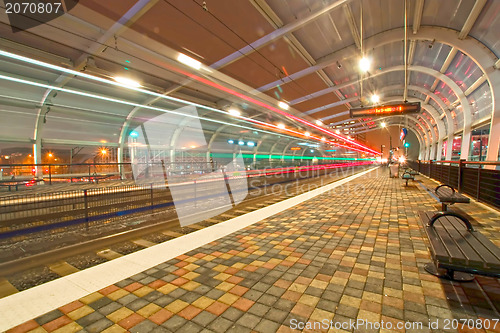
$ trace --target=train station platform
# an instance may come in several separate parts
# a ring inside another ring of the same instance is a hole
[[[453,319],[489,323],[489,330],[458,328],[461,332],[500,332],[500,279],[477,276],[473,282],[461,283],[438,279],[425,271],[422,266],[431,260],[426,240],[417,212],[438,210],[439,204],[429,191],[437,184],[421,175],[406,188],[402,179],[388,177],[388,169],[380,166],[267,207],[140,251],[4,298],[0,300],[0,331],[19,332],[289,332],[305,329],[310,332],[376,331],[387,332],[425,332],[445,330],[446,323],[452,329]],[[479,203],[472,203],[460,209],[472,218],[474,227],[498,245],[500,238],[500,213]],[[365,326],[352,326],[364,319]]]

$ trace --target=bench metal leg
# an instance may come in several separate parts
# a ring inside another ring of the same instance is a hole
[[[443,212],[447,211],[447,204],[443,203],[442,204],[442,210]]]
[[[431,262],[424,265],[424,269],[429,273],[440,278],[442,278],[453,281],[464,282],[469,282],[474,280],[474,275],[468,273],[453,271],[455,270],[445,269],[438,269],[434,263],[432,262]]]

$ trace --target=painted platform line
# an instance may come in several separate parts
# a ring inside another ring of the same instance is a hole
[[[370,169],[323,186],[299,195],[232,219],[139,251],[41,285],[7,297],[0,299],[0,331],[4,331],[30,320],[113,284],[165,262],[185,253],[221,238],[299,204],[351,181],[377,169],[371,167]]]

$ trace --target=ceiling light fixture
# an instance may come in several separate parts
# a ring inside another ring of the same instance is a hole
[[[235,116],[241,116],[241,112],[238,110],[234,108],[230,108],[228,111],[229,114]]]
[[[141,87],[141,85],[139,82],[129,78],[125,77],[118,76],[112,78],[117,82],[122,84],[128,87],[137,88]]]
[[[289,108],[289,105],[286,103],[282,101],[279,101],[278,106],[283,109],[286,110],[290,109]]]
[[[316,120],[316,125],[321,126],[323,126],[323,122],[320,120]]]
[[[380,98],[379,95],[375,94],[371,96],[371,101],[374,103],[378,103],[380,102]]]
[[[311,133],[307,131],[303,134],[308,137],[312,134]]]
[[[360,60],[359,63],[360,70],[363,72],[367,72],[370,68],[371,64],[371,59],[363,56]]]
[[[177,58],[177,59],[179,62],[184,64],[197,70],[199,70],[201,67],[201,62],[198,61],[184,54],[180,53]]]
[[[276,126],[280,129],[285,129],[286,128],[284,124],[281,123]]]

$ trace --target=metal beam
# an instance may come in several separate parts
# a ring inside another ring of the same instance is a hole
[[[469,33],[476,21],[487,1],[488,0],[476,0],[476,1],[473,7],[458,36],[459,39],[465,39]]]
[[[358,97],[354,97],[352,98],[346,99],[329,104],[306,111],[303,113],[309,115],[315,113],[331,108],[345,104],[359,99]]]
[[[413,34],[416,34],[418,31],[420,27],[422,15],[423,14],[424,0],[416,0],[415,5],[414,15],[413,24]]]
[[[361,48],[361,44],[360,33],[359,31],[353,15],[352,12],[351,8],[349,4],[345,4],[341,7],[343,7],[344,13],[348,23],[350,31],[356,46],[359,50]]]
[[[238,50],[213,64],[210,67],[218,69],[238,60],[243,57],[268,44],[278,39],[279,39],[292,32],[299,29],[312,21],[349,1],[350,0],[338,0],[322,9],[298,19],[295,21],[280,28],[275,30],[269,34],[264,36],[248,45]]]

